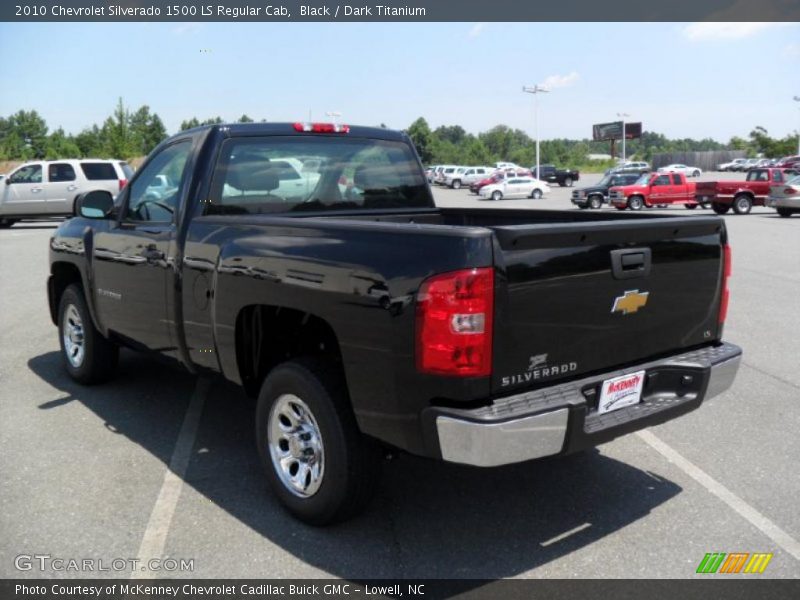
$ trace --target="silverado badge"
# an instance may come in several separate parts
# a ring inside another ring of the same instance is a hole
[[[611,312],[613,313],[620,312],[624,315],[635,313],[646,305],[649,296],[649,292],[639,292],[639,290],[632,290],[624,292],[624,295],[616,297]]]

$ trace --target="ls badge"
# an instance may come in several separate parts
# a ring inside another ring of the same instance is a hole
[[[621,312],[624,315],[635,313],[646,305],[649,296],[649,292],[639,292],[639,290],[630,290],[632,291],[627,291],[621,296],[615,298],[611,313]]]

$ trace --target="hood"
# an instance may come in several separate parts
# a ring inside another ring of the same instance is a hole
[[[609,191],[621,191],[626,193],[631,192],[635,192],[640,191],[642,192],[647,191],[648,187],[640,185],[635,185],[631,185],[621,186],[614,186],[609,189]]]

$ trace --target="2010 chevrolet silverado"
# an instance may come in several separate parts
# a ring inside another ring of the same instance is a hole
[[[274,493],[295,516],[318,525],[353,516],[370,498],[386,448],[459,463],[492,466],[578,451],[686,413],[732,385],[742,350],[721,340],[728,301],[729,252],[724,221],[715,215],[690,218],[633,214],[591,214],[568,211],[437,208],[409,137],[390,130],[315,123],[215,125],[182,132],[158,146],[115,200],[107,191],[88,192],[76,201],[76,216],[60,225],[50,241],[49,307],[59,335],[65,369],[75,380],[88,384],[111,377],[121,345],[158,354],[196,373],[217,373],[257,396],[256,444]],[[164,177],[176,185],[171,194],[157,197],[147,193],[153,182]]]

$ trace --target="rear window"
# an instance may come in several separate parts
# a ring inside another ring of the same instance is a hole
[[[428,186],[408,145],[401,142],[333,136],[271,136],[231,138],[224,143],[213,177],[206,214],[261,214],[306,211],[324,211],[359,208],[372,209],[420,208],[433,206]],[[304,171],[301,157],[314,156],[320,163],[317,171]]]
[[[90,162],[84,162],[80,164],[82,170],[87,179],[92,181],[97,180],[114,180],[118,179],[114,166],[110,163]]]
[[[765,170],[752,170],[747,173],[746,181],[750,181],[765,182],[769,181],[769,171]]]

